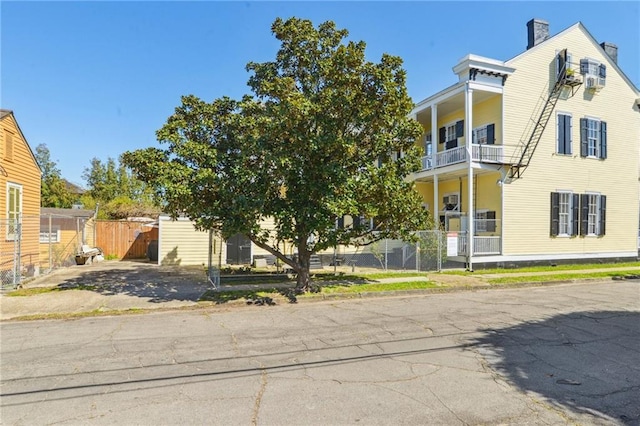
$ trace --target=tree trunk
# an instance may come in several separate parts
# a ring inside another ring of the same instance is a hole
[[[298,264],[299,268],[297,271],[297,278],[296,291],[301,292],[307,292],[311,290],[310,271],[309,267],[310,265],[310,253],[305,250],[298,253]]]

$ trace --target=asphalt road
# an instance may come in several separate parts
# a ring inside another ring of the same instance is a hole
[[[79,424],[173,425],[182,424],[256,425],[345,424],[381,425],[416,424],[474,425],[479,424],[640,424],[640,282],[629,280],[530,288],[326,302],[310,304],[208,309],[57,321],[8,322],[0,324],[1,421],[2,425]]]

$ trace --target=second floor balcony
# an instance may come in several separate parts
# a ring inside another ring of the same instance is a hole
[[[515,150],[511,147],[503,145],[483,144],[472,144],[472,161],[481,163],[504,164],[511,164],[514,158]],[[467,146],[459,146],[444,150],[431,155],[426,155],[422,157],[422,170],[428,170],[466,162],[468,158]]]

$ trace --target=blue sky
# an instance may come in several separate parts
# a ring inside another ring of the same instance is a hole
[[[311,20],[316,24],[329,19],[350,31],[350,40],[365,40],[368,60],[377,61],[384,52],[404,58],[409,93],[416,102],[454,83],[456,78],[451,69],[468,52],[505,61],[524,51],[526,46],[526,22],[533,17],[548,20],[552,36],[580,20],[599,42],[608,41],[618,45],[620,66],[635,85],[640,87],[640,2],[206,2],[23,2],[1,1],[0,6],[1,31],[0,106],[13,111],[32,148],[45,143],[65,178],[84,186],[82,175],[92,158],[118,158],[123,151],[159,145],[154,135],[180,102],[180,95],[192,94],[209,101],[225,95],[236,98],[248,93],[246,63],[273,60],[279,45],[269,30],[274,19],[294,16]]]

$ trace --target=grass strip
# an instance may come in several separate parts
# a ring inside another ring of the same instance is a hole
[[[11,297],[23,297],[62,291],[73,290],[87,290],[91,291],[96,290],[96,286],[86,285],[78,285],[71,287],[42,287],[22,288],[11,291],[6,294],[6,296]]]
[[[497,278],[488,279],[487,282],[493,285],[516,284],[520,283],[537,282],[544,282],[559,281],[583,279],[592,279],[603,278],[622,277],[639,274],[637,270],[628,270],[624,271],[609,271],[585,273],[562,273],[550,275],[520,276],[508,276]]]
[[[393,291],[414,290],[441,287],[434,282],[428,281],[409,281],[407,282],[381,283],[353,284],[354,285],[330,285],[321,287],[320,294],[350,294],[366,292],[378,292]]]
[[[432,281],[408,281],[408,282],[351,284],[344,284],[321,286],[319,293],[306,293],[301,295],[297,295],[298,298],[313,297],[324,294],[354,294],[366,292],[380,292],[393,291],[414,290],[443,287]],[[248,301],[268,297],[274,299],[284,298],[287,289],[280,290],[276,289],[263,289],[259,291],[247,290],[241,290],[219,291],[209,290],[202,295],[198,302],[213,302],[219,304],[237,300]]]
[[[141,314],[154,310],[152,309],[130,308],[131,309],[119,310],[109,310],[95,309],[91,311],[81,312],[52,313],[42,314],[34,314],[11,318],[10,321],[23,321],[46,320],[61,320],[78,319],[87,317],[110,316]]]

